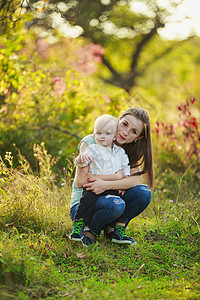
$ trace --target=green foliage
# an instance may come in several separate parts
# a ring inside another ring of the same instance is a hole
[[[182,47],[177,47],[162,60],[157,61],[151,70],[145,69],[145,75],[137,82],[138,86],[133,89],[131,97],[122,90],[103,83],[94,73],[101,59],[91,55],[90,48],[96,51],[100,54],[102,50],[95,47],[82,38],[74,40],[65,39],[56,34],[48,33],[44,39],[44,32],[39,28],[33,28],[28,31],[24,29],[22,21],[15,33],[1,37],[0,65],[0,129],[1,133],[0,142],[0,150],[3,155],[9,150],[14,154],[14,165],[17,165],[15,144],[26,157],[34,171],[36,168],[36,163],[33,154],[33,145],[45,142],[45,147],[52,156],[59,158],[58,163],[54,166],[62,176],[65,168],[68,169],[75,153],[80,139],[85,135],[92,132],[94,119],[102,113],[109,113],[118,117],[121,111],[131,106],[142,106],[148,109],[151,116],[152,124],[160,118],[164,120],[177,118],[175,110],[170,110],[171,114],[167,114],[172,101],[178,104],[182,99],[183,90],[190,86],[189,94],[194,92],[198,103],[199,85],[195,84],[194,75],[198,68],[198,54],[195,49],[198,48],[199,39],[195,38],[182,43]],[[131,53],[121,38],[120,40],[111,41],[113,46],[107,48],[107,55],[112,57],[114,63],[119,64],[119,69],[127,63],[124,62]],[[143,52],[143,60],[137,65],[141,72],[149,61],[149,51],[158,54],[166,47],[170,47],[171,43],[162,41],[157,37],[157,44],[161,45],[159,50],[152,41],[149,45],[148,51]],[[99,74],[107,76],[102,67]],[[184,65],[177,57],[183,57]],[[171,159],[176,155],[172,152]],[[176,88],[176,97],[173,96]],[[173,75],[168,77],[170,71]],[[30,16],[26,15],[25,21]],[[123,56],[119,57],[122,50]],[[185,73],[185,78],[180,74]]]
[[[152,111],[157,117],[165,122],[172,122],[177,119],[176,105],[179,105],[185,99],[195,97],[198,104],[198,110],[199,108],[199,101],[200,89],[197,78],[199,75],[200,70],[199,63],[199,54],[197,50],[200,45],[200,41],[199,37],[193,37],[176,45],[168,41],[164,41],[157,37],[156,40],[156,44],[160,46],[157,49],[154,43],[150,43],[148,50],[145,53],[140,65],[141,69],[143,69],[144,65],[142,65],[143,61],[149,62],[149,56],[151,52],[155,53],[166,47],[165,42],[171,50],[167,53],[162,58],[155,60],[154,64],[150,64],[144,71],[143,76],[137,80],[137,86],[132,90],[137,96],[137,93],[147,101],[150,102],[153,107]]]
[[[15,0],[11,0],[9,1],[3,1],[1,2],[0,11],[0,35],[4,34],[12,30],[16,27],[16,23],[20,22],[20,21],[22,10],[20,7],[20,3],[21,5],[24,1]]]
[[[109,113],[118,117],[121,111],[132,106],[142,106],[150,110],[152,129],[158,119],[174,123],[177,118],[176,108],[171,105],[179,104],[186,95],[196,97],[197,107],[194,113],[198,121],[199,105],[199,83],[197,79],[199,70],[199,38],[191,39],[177,47],[161,60],[156,59],[151,67],[151,53],[155,53],[155,59],[165,49],[174,45],[155,38],[158,48],[153,41],[142,54],[142,58],[137,67],[141,76],[130,96],[121,89],[103,83],[95,73],[99,69],[100,56],[96,61],[90,50],[91,44],[82,38],[76,40],[61,38],[54,32],[44,33],[41,28],[25,29],[22,21],[14,33],[1,37],[0,54],[0,210],[0,298],[5,299],[59,299],[63,298],[100,299],[197,299],[199,295],[199,177],[199,160],[190,158],[166,137],[164,141],[153,132],[153,144],[155,163],[156,185],[151,203],[146,211],[129,224],[129,234],[139,242],[136,247],[120,247],[104,240],[102,236],[94,247],[84,250],[80,244],[71,243],[67,237],[71,229],[71,221],[69,215],[69,205],[72,181],[74,176],[73,160],[79,140],[85,135],[92,132],[94,119],[102,113]],[[102,39],[107,49],[106,55],[119,72],[126,72],[132,52],[130,45],[131,40],[116,37],[107,39],[102,34]],[[121,27],[120,13],[126,16],[126,27],[133,16],[139,27],[139,17],[129,11],[123,6],[113,9],[110,19]],[[108,78],[109,72],[101,68],[102,77]],[[184,145],[184,138],[180,135],[180,143]],[[98,37],[97,27],[93,33]],[[140,40],[137,36],[136,43]]]
[[[106,52],[104,56],[103,63],[107,71],[106,77],[103,75],[104,80],[115,86],[122,88],[129,92],[132,88],[136,86],[136,79],[141,77],[148,66],[153,64],[156,60],[164,55],[169,49],[167,43],[163,43],[164,48],[157,45],[156,38],[158,35],[157,31],[161,28],[165,26],[165,21],[174,9],[179,3],[171,0],[165,8],[156,1],[139,0],[136,4],[131,0],[122,1],[118,0],[112,1],[92,1],[88,8],[88,1],[81,1],[74,2],[73,0],[60,4],[60,1],[53,0],[53,7],[51,2],[33,0],[27,8],[27,11],[33,11],[35,19],[36,26],[42,26],[46,29],[53,28],[64,34],[63,29],[66,23],[72,25],[72,30],[76,28],[77,36],[82,35],[95,44],[99,44],[106,48]],[[154,43],[155,47],[158,51],[154,52],[148,51],[150,42]],[[58,13],[53,15],[60,21],[55,23],[51,13],[55,10]],[[139,66],[141,62],[145,62],[142,70]],[[143,59],[146,55],[147,50],[149,61]],[[137,7],[143,7],[141,11]]]
[[[25,154],[33,169],[35,169],[35,162],[32,151],[34,143],[39,143],[44,142],[48,150],[53,156],[60,157],[58,167],[61,169],[66,166],[66,158],[71,158],[76,149],[79,141],[84,135],[93,131],[93,123],[96,117],[103,113],[112,113],[116,115],[116,111],[120,111],[126,102],[127,94],[120,90],[112,91],[109,95],[103,91],[103,87],[97,89],[93,79],[89,81],[90,75],[80,73],[75,70],[75,64],[79,51],[83,51],[82,46],[80,42],[64,43],[69,51],[75,45],[77,54],[68,54],[65,67],[63,64],[63,59],[62,48],[58,48],[61,53],[61,59],[54,59],[56,52],[58,51],[57,44],[46,46],[49,48],[42,52],[37,43],[35,48],[36,37],[34,32],[27,33],[25,39],[22,31],[13,36],[3,37],[2,42],[0,78],[1,109],[0,112],[1,119],[0,124],[1,136],[0,145],[1,153],[5,153],[8,149],[15,153],[14,144]],[[28,49],[23,47],[25,43],[29,43]],[[71,59],[71,69],[68,69],[68,63]],[[48,71],[50,64],[54,66]],[[84,62],[90,65],[90,61]],[[61,68],[59,74],[57,68]],[[32,42],[31,37],[35,38]],[[15,159],[14,164],[18,163]]]

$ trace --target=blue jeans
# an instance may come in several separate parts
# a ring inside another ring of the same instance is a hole
[[[149,204],[151,200],[151,191],[148,186],[144,185],[138,185],[126,191],[123,197],[124,200],[118,197],[114,196],[112,197],[102,196],[97,199],[95,206],[95,210],[92,219],[88,225],[92,232],[96,235],[100,235],[102,229],[108,224],[113,222],[120,217],[123,213],[126,207],[128,210],[128,221],[126,225],[134,218],[138,215],[144,211]],[[70,210],[70,216],[73,222],[79,204],[75,204]]]

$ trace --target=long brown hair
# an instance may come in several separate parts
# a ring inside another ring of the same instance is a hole
[[[129,108],[123,113],[122,114],[120,118],[121,119],[127,115],[132,115],[136,118],[140,120],[144,123],[144,127],[142,132],[141,133],[142,138],[132,142],[132,143],[123,144],[122,146],[127,154],[129,158],[131,168],[132,167],[137,167],[142,165],[143,167],[141,171],[134,174],[132,175],[141,175],[147,173],[147,178],[148,184],[151,189],[153,189],[154,183],[153,157],[152,152],[151,136],[150,127],[150,120],[149,115],[147,110],[143,108]]]

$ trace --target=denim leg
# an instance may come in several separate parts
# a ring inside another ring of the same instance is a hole
[[[92,232],[96,235],[100,235],[101,231],[104,227],[106,225],[113,222],[115,220],[124,212],[125,208],[125,203],[121,198],[117,196],[108,195],[106,196],[102,196],[97,199],[95,206],[95,211],[91,220],[89,224],[88,225]],[[77,209],[79,204],[75,204],[70,210],[70,216],[72,220],[73,221],[75,217]]]
[[[113,222],[115,220],[124,212],[125,208],[125,203],[120,197],[111,195],[106,195],[108,196],[102,196],[97,199],[95,206],[95,212],[89,224],[89,228],[97,235],[100,235],[101,231],[104,227],[106,225]]]
[[[130,220],[134,218],[138,215],[144,211],[149,204],[151,200],[151,191],[149,187],[145,185],[138,185],[126,191],[124,195],[123,194],[123,198],[126,204],[126,213],[128,217],[128,221],[126,225],[130,222]]]
[[[126,225],[134,218],[138,215],[144,211],[149,204],[151,200],[151,191],[148,186],[144,185],[138,185],[128,190],[127,190],[123,196],[124,201],[120,198],[116,196],[102,196],[97,199],[95,206],[95,211],[91,221],[90,220],[89,226],[93,232],[97,235],[99,235],[104,226],[114,221],[120,217],[123,213],[125,209],[126,204],[126,209],[128,216],[128,221]],[[70,216],[73,222],[79,204],[75,204],[70,211]]]

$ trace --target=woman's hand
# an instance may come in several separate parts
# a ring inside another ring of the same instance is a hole
[[[119,194],[122,196],[123,196],[126,190],[118,190]]]
[[[99,194],[104,192],[105,190],[110,189],[107,186],[107,182],[101,179],[97,178],[98,179],[88,179],[89,182],[88,183],[83,185],[84,189],[85,187],[87,191],[91,191],[95,193],[95,194]]]
[[[90,174],[88,174],[88,176],[87,180],[91,182],[99,178],[98,176],[100,175]],[[103,180],[105,179],[100,178]]]

